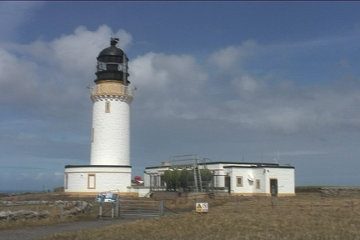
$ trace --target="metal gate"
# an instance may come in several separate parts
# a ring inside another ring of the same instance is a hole
[[[141,216],[145,217],[160,216],[164,215],[164,202],[163,200],[159,201],[147,200],[126,200],[120,199],[119,202],[119,207],[120,215],[121,217],[130,216]]]
[[[110,203],[101,202],[99,203],[98,204],[99,209],[98,212],[98,218],[118,218],[119,216],[119,207],[118,202],[114,202]]]

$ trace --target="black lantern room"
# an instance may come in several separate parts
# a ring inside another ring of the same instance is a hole
[[[96,71],[97,79],[94,81],[96,82],[104,80],[110,80],[119,81],[126,85],[130,83],[128,80],[128,59],[125,53],[121,49],[115,46],[119,40],[118,38],[111,38],[110,44],[111,46],[102,50],[97,58],[98,62],[97,63],[97,73]]]

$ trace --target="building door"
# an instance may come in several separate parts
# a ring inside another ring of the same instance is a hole
[[[231,193],[231,185],[230,176],[225,176],[225,188],[228,188],[228,193]]]
[[[278,183],[277,179],[270,179],[270,190],[271,196],[277,196],[278,194]]]

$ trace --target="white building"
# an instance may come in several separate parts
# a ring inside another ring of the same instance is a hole
[[[125,53],[120,49],[116,47],[118,39],[111,38],[111,46],[101,51],[98,57],[95,85],[91,88],[90,97],[93,103],[93,111],[91,137],[91,154],[90,165],[69,165],[65,166],[64,189],[66,193],[95,193],[109,191],[121,193],[128,193],[128,189],[131,185],[130,144],[130,104],[133,98],[132,91],[129,85],[128,76],[128,59]]]
[[[209,169],[213,175],[211,183],[208,187],[211,191],[224,192],[228,192],[232,195],[255,196],[295,196],[295,171],[294,167],[286,165],[286,166],[273,163],[255,163],[233,162],[209,162],[197,164],[200,169],[205,168]],[[164,164],[163,166],[153,167],[148,167],[145,169],[144,176],[145,186],[156,191],[157,190],[165,190],[165,183],[163,178],[165,170],[178,169],[184,168],[181,166]]]

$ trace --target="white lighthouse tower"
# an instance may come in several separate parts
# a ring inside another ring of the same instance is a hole
[[[132,89],[128,80],[128,59],[126,55],[120,48],[116,47],[118,40],[117,38],[112,38],[109,47],[102,50],[97,57],[97,68],[95,84],[91,89],[90,93],[90,97],[93,103],[93,111],[91,137],[91,150],[90,165],[69,165],[65,166],[65,192],[74,193],[90,193],[111,191],[121,193],[129,192],[129,188],[131,184],[130,147],[130,104],[133,98]]]

